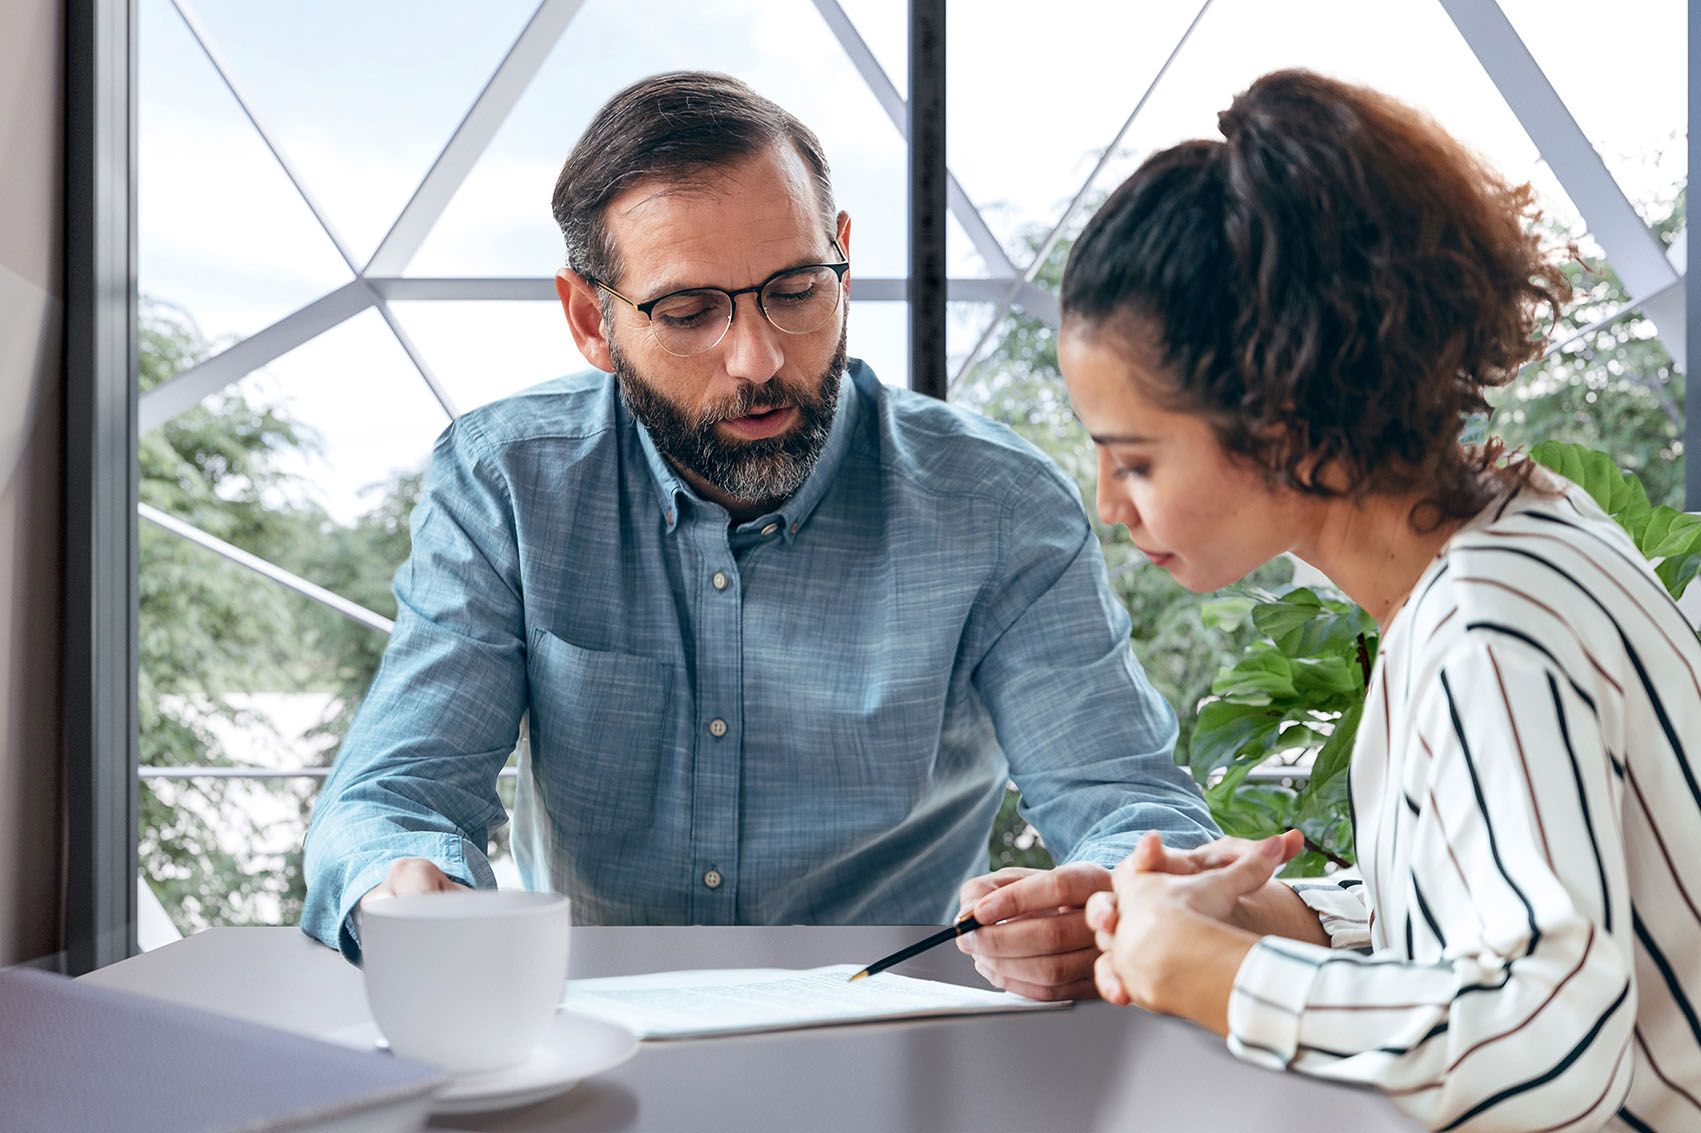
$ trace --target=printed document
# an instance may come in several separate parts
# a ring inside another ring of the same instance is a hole
[[[618,1023],[644,1038],[684,1038],[807,1027],[876,1020],[1049,1009],[1067,1006],[984,988],[970,988],[886,972],[851,983],[849,977],[859,966],[847,964],[811,969],[740,969],[673,971],[634,976],[569,980],[561,1007]]]

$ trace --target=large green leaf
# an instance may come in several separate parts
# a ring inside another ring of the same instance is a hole
[[[1204,785],[1215,772],[1227,769],[1243,751],[1264,746],[1276,735],[1283,722],[1282,714],[1261,706],[1218,700],[1207,703],[1200,712],[1188,749],[1188,765],[1196,781]]]
[[[1335,706],[1334,702],[1343,697],[1356,698],[1362,695],[1363,676],[1356,662],[1339,653],[1331,656],[1298,658],[1292,662],[1292,683],[1296,694],[1301,701],[1317,708],[1330,708]]]
[[[1225,700],[1248,705],[1270,705],[1275,698],[1292,699],[1296,694],[1294,666],[1286,657],[1274,652],[1262,652],[1249,655],[1233,666],[1220,672],[1210,687],[1213,694]]]
[[[1547,441],[1533,446],[1529,453],[1533,459],[1584,488],[1597,503],[1638,541],[1653,509],[1643,485],[1636,476],[1622,471],[1611,457],[1582,445],[1553,441]]]
[[[1701,551],[1685,555],[1675,555],[1664,560],[1656,569],[1656,573],[1674,599],[1681,598],[1687,587],[1701,572]]]
[[[1320,596],[1310,589],[1298,588],[1276,600],[1259,604],[1252,612],[1253,621],[1260,631],[1269,636],[1279,650],[1291,657],[1311,656],[1344,648],[1355,643],[1360,634],[1375,633],[1375,623],[1354,603]]]
[[[1681,598],[1688,585],[1701,570],[1701,515],[1685,513],[1667,506],[1653,507],[1638,476],[1620,470],[1611,457],[1581,445],[1547,441],[1531,448],[1531,457],[1581,486],[1625,529],[1645,557],[1656,564],[1656,572],[1674,599]]]

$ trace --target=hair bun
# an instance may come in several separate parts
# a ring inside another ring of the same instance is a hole
[[[1227,141],[1233,142],[1244,125],[1245,113],[1243,107],[1243,95],[1237,95],[1229,107],[1217,114],[1217,126],[1219,131]]]

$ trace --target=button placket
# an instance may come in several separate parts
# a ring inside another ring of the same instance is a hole
[[[692,543],[698,560],[693,575],[701,581],[693,591],[693,647],[698,675],[696,690],[697,715],[693,783],[692,853],[696,861],[690,878],[692,915],[701,923],[732,923],[735,889],[732,881],[739,850],[739,821],[742,756],[740,707],[742,703],[742,590],[731,543],[731,533],[724,521],[698,528]]]

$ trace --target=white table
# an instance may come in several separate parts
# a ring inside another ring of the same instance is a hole
[[[1216,1037],[1178,1021],[1091,1001],[1063,1011],[872,1024],[703,1040],[645,1043],[636,1059],[555,1099],[513,1111],[443,1119],[444,1126],[472,1130],[766,1130],[973,1131],[1158,1130],[1191,1133],[1282,1131],[1329,1128],[1369,1131],[1417,1129],[1378,1094],[1263,1071],[1235,1060]],[[85,980],[307,1034],[320,1034],[369,1019],[358,970],[293,928],[213,929],[84,976]],[[570,976],[620,975],[681,968],[799,967],[872,960],[918,938],[921,929],[898,927],[579,927],[574,930]],[[946,945],[898,968],[902,973],[972,985],[980,983],[967,957]]]

